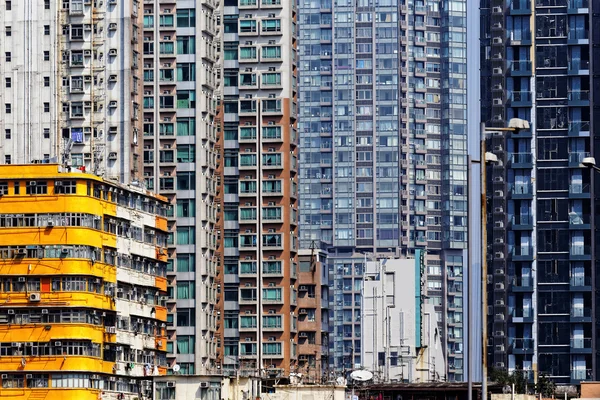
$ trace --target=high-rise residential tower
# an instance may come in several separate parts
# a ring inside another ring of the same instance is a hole
[[[114,0],[98,1],[71,0],[57,1],[45,0],[36,4],[17,1],[4,1],[0,11],[1,55],[0,72],[2,76],[0,122],[0,162],[7,164],[21,164],[49,159],[124,183],[140,180],[141,159],[138,145],[141,140],[142,116],[141,50],[142,32],[142,11],[139,0],[118,1]]]
[[[297,367],[298,326],[296,313],[298,264],[297,259],[298,244],[297,227],[298,222],[297,145],[296,121],[297,117],[296,17],[297,13],[295,3],[278,0],[226,0],[223,9],[223,203],[224,227],[223,231],[224,277],[222,314],[224,326],[224,370],[243,374],[274,378],[286,376]]]
[[[504,127],[514,117],[530,121],[531,128],[512,132],[493,132],[488,139],[487,151],[495,153],[499,161],[488,167],[488,241],[489,287],[488,330],[492,338],[488,343],[489,366],[513,373],[522,372],[531,382],[543,374],[559,384],[568,384],[597,379],[596,330],[597,297],[595,293],[596,259],[595,209],[596,199],[594,188],[599,179],[594,171],[580,164],[583,158],[595,153],[598,147],[594,140],[594,116],[598,113],[591,105],[596,93],[593,69],[599,56],[592,42],[599,39],[593,16],[600,11],[598,3],[581,0],[516,0],[509,3],[492,0],[482,2],[482,28],[485,50],[482,54],[482,119],[490,127]]]
[[[445,2],[434,0],[399,1],[303,1],[299,2],[300,30],[300,106],[299,123],[300,147],[301,245],[306,248],[314,240],[321,240],[332,250],[329,258],[332,269],[335,307],[332,318],[343,323],[332,324],[331,359],[336,369],[354,368],[360,365],[360,322],[349,316],[360,310],[360,290],[365,253],[413,256],[416,248],[427,249],[428,294],[438,313],[447,361],[447,380],[463,380],[463,268],[466,264],[467,210],[466,18],[467,0]]]
[[[146,187],[167,197],[174,204],[169,220],[170,237],[167,245],[170,262],[168,273],[170,289],[167,326],[169,337],[167,356],[170,366],[178,365],[180,374],[220,373],[218,329],[219,317],[219,285],[217,276],[220,267],[218,218],[220,211],[217,195],[219,190],[218,163],[218,90],[220,82],[220,14],[218,1],[179,1],[157,0],[143,2],[143,47],[142,51],[143,83],[143,171]]]

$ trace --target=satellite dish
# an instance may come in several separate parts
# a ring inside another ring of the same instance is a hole
[[[512,389],[510,385],[505,385],[503,388],[503,392],[504,394],[508,394],[512,393]]]
[[[370,372],[366,370],[357,370],[352,372],[350,376],[352,380],[364,382],[365,381],[371,380],[373,378],[373,374]]]
[[[175,364],[172,369],[174,369],[172,370],[176,373],[180,371],[180,365],[176,364]]]

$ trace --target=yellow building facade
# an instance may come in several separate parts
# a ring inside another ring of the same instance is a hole
[[[67,171],[55,164],[0,165],[0,398],[82,400],[92,399],[141,400],[150,397],[152,390],[152,377],[166,374],[166,281],[167,200],[134,186],[123,185],[78,171]]]

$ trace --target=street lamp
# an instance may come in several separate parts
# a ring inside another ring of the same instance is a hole
[[[481,176],[481,215],[482,237],[481,259],[482,279],[481,285],[482,295],[481,294],[482,340],[482,400],[487,400],[488,395],[487,380],[487,304],[488,300],[487,291],[487,190],[486,185],[487,181],[486,166],[487,163],[494,163],[499,161],[497,155],[486,151],[486,132],[502,131],[507,132],[515,132],[524,129],[529,129],[530,125],[528,121],[518,118],[511,118],[507,128],[489,128],[482,124],[480,142]],[[472,397],[472,384],[471,371],[469,368],[469,396]]]
[[[594,157],[586,157],[582,160],[581,165],[583,167],[584,167],[596,170],[596,171],[600,171],[600,166],[599,168],[596,164],[596,161]]]

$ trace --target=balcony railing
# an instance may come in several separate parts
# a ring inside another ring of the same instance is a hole
[[[515,349],[533,349],[534,345],[534,340],[530,338],[510,338],[509,340],[509,344]]]
[[[514,256],[532,256],[533,254],[533,248],[529,246],[516,246],[512,248],[511,254]]]
[[[593,379],[592,369],[575,369],[571,371],[571,379],[576,380],[588,380]]]
[[[511,101],[514,102],[531,102],[532,98],[531,92],[529,91],[517,91],[511,93]]]
[[[591,247],[588,245],[571,245],[570,248],[570,254],[574,256],[578,256],[591,255]]]
[[[589,100],[589,91],[569,91],[568,94],[568,100],[573,101],[585,101]]]
[[[572,338],[570,341],[570,345],[572,348],[579,349],[590,348],[591,350],[591,345],[592,339],[590,338]]]
[[[516,183],[512,185],[511,189],[511,193],[519,195],[520,194],[532,194],[533,192],[533,188],[531,184],[529,183]]]
[[[515,225],[529,225],[533,224],[533,217],[529,215],[513,215],[511,219],[512,224]]]
[[[569,193],[574,194],[585,194],[590,192],[590,186],[589,184],[575,183],[577,184],[573,184],[569,185]]]
[[[591,317],[591,310],[592,309],[588,308],[576,307],[578,308],[571,308],[570,315],[572,317],[580,318],[587,317]]]
[[[518,72],[530,72],[531,70],[531,61],[525,60],[523,61],[513,61],[511,64],[511,71]]]
[[[511,162],[514,163],[532,163],[533,158],[531,153],[515,153],[511,155]]]
[[[590,157],[590,153],[586,152],[575,152],[569,154],[569,163],[577,165],[582,162],[584,158],[589,157]]]
[[[570,279],[570,286],[590,286],[591,284],[591,277],[587,276],[572,276]]]

